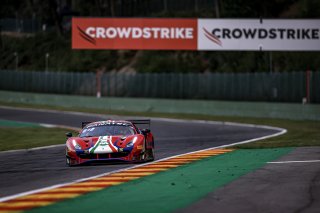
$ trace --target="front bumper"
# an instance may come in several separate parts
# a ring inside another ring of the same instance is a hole
[[[70,165],[77,165],[86,163],[105,162],[118,161],[127,162],[140,162],[141,158],[142,150],[141,150],[134,149],[129,152],[128,151],[118,152],[109,153],[97,154],[86,153],[83,151],[66,150],[66,156],[69,160],[70,161]]]

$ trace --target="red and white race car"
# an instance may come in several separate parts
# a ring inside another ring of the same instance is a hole
[[[150,129],[140,129],[135,125],[142,124],[148,124],[150,128],[150,120],[132,120],[128,121],[118,120],[106,120],[108,121],[86,122],[82,123],[82,129],[77,137],[72,137],[72,133],[67,133],[66,150],[66,164],[69,166],[92,162],[107,161],[112,161],[141,162],[151,161],[154,160],[154,139]]]

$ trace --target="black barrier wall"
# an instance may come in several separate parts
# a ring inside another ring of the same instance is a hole
[[[309,97],[310,103],[320,103],[320,72],[301,72],[279,73],[216,73],[194,74],[164,73],[104,73],[101,78],[101,96],[126,97],[140,97],[161,98],[184,99],[200,99],[223,100],[254,101],[297,102],[302,102],[303,98]],[[0,71],[0,89],[4,90],[47,93],[65,94],[86,95],[96,95],[97,91],[97,77],[95,73],[50,72],[41,72],[13,71],[8,70],[4,71]]]

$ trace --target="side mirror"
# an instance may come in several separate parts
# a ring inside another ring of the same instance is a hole
[[[70,132],[66,133],[66,137],[70,138],[71,136],[72,138],[72,134],[73,133]]]
[[[150,133],[150,129],[143,129],[141,130],[143,134],[147,134]]]

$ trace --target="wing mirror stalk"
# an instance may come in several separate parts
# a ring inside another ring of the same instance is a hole
[[[72,133],[71,132],[67,132],[69,133],[66,133],[66,137],[68,138],[72,137]]]

